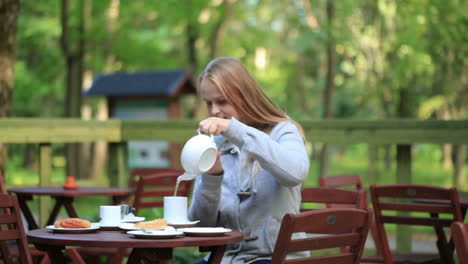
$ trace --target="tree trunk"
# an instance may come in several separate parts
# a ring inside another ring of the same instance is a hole
[[[222,43],[224,35],[226,22],[227,23],[228,22],[233,13],[232,0],[225,0],[223,1],[224,11],[224,15],[220,16],[220,18],[215,25],[214,29],[211,35],[210,44],[210,58],[215,58],[219,56],[220,51],[220,47]]]
[[[90,171],[90,178],[94,181],[98,179],[98,177],[102,175],[107,166],[106,167],[109,146],[107,142],[103,141],[97,141],[93,146],[93,156],[92,165]],[[109,2],[106,14],[106,27],[108,35],[111,36],[117,31],[119,25],[118,21],[120,14],[120,0],[113,0]],[[95,114],[95,118],[99,120],[107,120],[109,117],[108,111],[107,104],[105,99],[101,99],[98,104],[97,111]],[[106,55],[106,59],[105,72],[110,72],[113,70],[113,66],[116,60],[115,54],[112,51],[112,49],[108,49],[108,53]],[[106,45],[109,47],[113,47],[112,38],[106,39]]]
[[[79,16],[76,35],[78,36],[76,40],[70,38],[70,31],[73,27],[69,25],[69,4],[68,0],[62,0],[61,20],[62,26],[61,46],[65,57],[67,70],[66,77],[66,95],[65,116],[71,118],[79,118],[81,109],[81,93],[83,77],[83,59],[85,42],[84,41],[84,30],[83,1],[78,1]],[[77,143],[67,144],[66,158],[67,162],[66,169],[66,174],[75,176],[78,178],[82,178],[79,167],[80,153],[80,149]]]
[[[16,40],[17,24],[20,5],[19,0],[2,0],[0,3],[0,118],[10,116],[12,100],[12,96],[14,83],[14,70],[16,55],[15,51],[16,45]],[[0,143],[0,174],[5,171],[7,156],[7,145]]]
[[[332,118],[333,114],[333,103],[335,68],[335,40],[333,34],[333,24],[335,12],[334,4],[332,0],[328,0],[326,6],[328,25],[328,32],[327,55],[327,66],[326,85],[324,95],[324,113],[323,115],[324,119]],[[321,151],[320,160],[320,167],[319,176],[324,176],[328,174],[329,160],[329,149],[328,144],[324,144]]]

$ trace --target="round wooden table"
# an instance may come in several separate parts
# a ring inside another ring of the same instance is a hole
[[[127,248],[133,248],[127,263],[140,263],[140,260],[145,259],[155,263],[167,261],[171,259],[173,254],[173,249],[179,247],[199,247],[201,251],[212,251],[208,263],[220,263],[223,257],[227,244],[238,242],[244,239],[242,232],[228,232],[221,236],[211,237],[199,237],[183,236],[167,239],[158,239],[136,238],[124,232],[118,231],[97,231],[92,233],[78,234],[71,234],[55,233],[46,229],[37,229],[28,232],[27,237],[28,241],[34,244],[38,249],[47,251],[51,259],[52,263],[66,263],[66,258],[62,251],[67,246],[94,247]]]
[[[29,229],[37,229],[40,227],[36,222],[30,209],[27,204],[27,201],[32,199],[35,196],[49,196],[55,199],[55,204],[47,221],[47,225],[50,225],[54,223],[62,206],[64,206],[67,212],[70,217],[79,217],[73,205],[74,197],[93,196],[111,196],[114,204],[118,204],[132,194],[132,189],[128,188],[98,187],[80,187],[75,190],[68,190],[61,187],[34,187],[32,188],[20,188],[8,189],[8,193],[16,193],[21,210],[26,219]]]

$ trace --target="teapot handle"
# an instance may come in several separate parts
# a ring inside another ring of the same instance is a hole
[[[201,132],[200,128],[198,128],[197,131],[198,135],[205,134]],[[214,139],[214,135],[212,134],[210,134],[210,137],[213,141]]]

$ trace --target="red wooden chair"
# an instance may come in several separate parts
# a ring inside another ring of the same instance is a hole
[[[0,240],[4,246],[5,245],[12,241],[14,242],[20,253],[17,257],[21,263],[33,264],[33,263],[30,249],[26,238],[25,231],[22,220],[17,198],[15,194],[8,195],[6,194],[0,194]],[[2,246],[2,255],[4,263],[13,263],[11,260],[11,256],[5,247]]]
[[[468,264],[468,223],[456,222],[454,222],[451,227],[451,232],[454,242],[456,250],[456,251],[459,261],[460,264]]]
[[[278,264],[293,263],[298,264],[339,263],[358,263],[363,250],[368,231],[370,216],[367,210],[363,210],[351,208],[326,208],[300,213],[296,215],[290,214],[285,215],[282,221],[278,237],[273,254],[271,264]],[[331,251],[326,255],[304,257],[299,259],[286,259],[288,254],[296,252],[337,248],[340,247],[349,247],[350,251],[334,253]],[[320,235],[310,236],[306,238],[294,238],[293,234],[299,232],[311,233]]]
[[[462,215],[457,190],[454,188],[446,188],[424,185],[406,184],[408,185],[380,185],[382,186],[371,185],[370,189],[375,218],[375,222],[383,248],[383,258],[377,255],[375,260],[388,264],[393,263],[432,263],[440,261],[442,263],[454,263],[453,258],[453,243],[449,243],[442,227],[449,227],[455,221],[462,221]],[[433,226],[438,237],[437,246],[439,250],[439,254],[410,253],[400,254],[391,252],[384,224],[418,225],[421,226]]]
[[[166,171],[144,176],[141,176],[136,186],[134,197],[133,205],[137,213],[140,209],[147,208],[163,207],[163,196],[173,196],[178,178],[181,174],[177,171]],[[193,181],[182,181],[179,185],[177,193],[178,196],[184,196],[189,197]]]
[[[179,175],[181,175],[185,172],[181,169],[175,168],[134,168],[130,170],[130,174],[128,186],[132,188],[132,187],[136,187],[138,181],[140,176],[150,175],[163,172],[170,172],[179,173]]]
[[[301,191],[301,201],[302,205],[301,212],[307,211],[311,210],[304,207],[305,205],[322,204],[323,207],[327,206],[327,204],[340,204],[349,205],[350,208],[366,209],[369,207],[361,202],[364,198],[365,192],[362,190],[349,190],[332,188],[324,187],[304,187]]]
[[[347,188],[349,187],[360,190],[365,190],[363,185],[361,176],[358,174],[340,174],[336,175],[328,176],[324,177],[320,177],[320,186],[324,187],[343,188]],[[370,233],[374,242],[377,256],[383,256],[383,252],[382,247],[374,221],[372,219],[370,227]],[[352,207],[352,205],[340,204],[328,204],[328,207],[332,208],[337,207],[347,208]],[[367,197],[365,194],[362,201],[365,207],[369,205]],[[370,261],[371,263],[374,257],[367,259],[365,255],[361,258],[363,262]],[[372,209],[369,209],[371,214],[373,215]]]
[[[7,264],[12,263],[11,260],[20,257],[20,252],[17,244],[10,240],[11,241],[0,241],[0,258],[8,259],[4,261]],[[50,260],[46,252],[38,250],[31,246],[29,249],[30,254],[34,263],[49,264]],[[3,173],[0,169],[0,194],[6,195],[7,194]],[[3,209],[0,213],[5,213],[8,209]],[[2,228],[7,228],[7,226],[3,226]],[[21,211],[17,211],[19,215]],[[15,199],[17,199],[16,197],[15,195]],[[24,231],[24,226],[23,229]]]

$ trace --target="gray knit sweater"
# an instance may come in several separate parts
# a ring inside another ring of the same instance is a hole
[[[215,227],[219,226],[243,232],[246,239],[239,243],[229,245],[222,263],[248,263],[253,259],[270,258],[275,245],[281,221],[284,215],[288,213],[298,213],[301,199],[301,187],[308,174],[309,168],[309,159],[304,142],[296,126],[291,122],[282,122],[276,125],[268,135],[233,118],[223,136],[216,137],[218,148],[222,153],[221,160],[224,172],[223,176],[202,175],[196,179],[192,201],[189,211],[189,219],[194,220],[200,220],[199,226]]]

